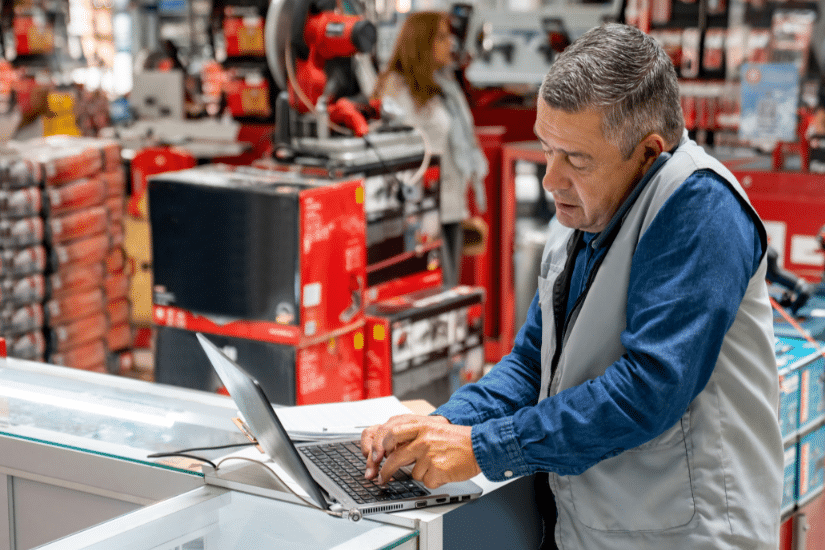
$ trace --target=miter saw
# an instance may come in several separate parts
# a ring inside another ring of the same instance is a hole
[[[418,131],[394,122],[391,106],[369,99],[375,79],[375,69],[368,54],[374,48],[377,38],[376,26],[362,15],[341,13],[335,0],[272,0],[268,9],[265,27],[265,51],[270,70],[281,91],[276,101],[275,157],[281,161],[323,164],[382,164],[401,158],[416,158],[425,154],[424,142]]]

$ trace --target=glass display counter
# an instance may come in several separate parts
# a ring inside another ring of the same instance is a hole
[[[205,486],[179,496],[46,545],[41,550],[108,550],[115,548],[126,550],[221,549],[267,550],[271,549],[288,550],[344,550],[417,549],[417,531],[409,528],[381,523],[366,519],[356,522],[333,517],[311,508],[212,486]]]
[[[52,550],[119,548],[145,550],[259,548],[355,550],[393,548],[425,550],[477,550],[481,548],[538,547],[541,537],[541,522],[533,505],[533,478],[525,477],[506,483],[491,483],[479,475],[475,479],[485,493],[475,501],[373,516],[355,523],[288,501],[206,484],[198,462],[148,458],[149,454],[246,442],[231,420],[238,413],[232,399],[214,394],[14,359],[0,359],[0,550],[26,550],[42,546]],[[225,455],[227,450],[216,450],[214,455],[197,450],[197,455],[211,458]]]
[[[231,399],[222,396],[107,375],[9,358],[0,358],[0,550],[20,550],[43,544],[98,523],[202,486],[204,482],[197,461],[176,459],[150,459],[147,455],[189,448],[241,443],[247,441],[231,421],[237,411]]]
[[[0,360],[0,435],[25,439],[138,461],[157,466],[159,460],[146,458],[149,454],[195,447],[243,443],[247,441],[230,419],[236,409],[231,400],[225,397],[122,378],[8,358]],[[160,466],[173,467],[174,461],[166,461]]]

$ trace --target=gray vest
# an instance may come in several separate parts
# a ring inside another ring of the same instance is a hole
[[[752,277],[731,329],[726,335],[711,378],[677,423],[649,442],[602,461],[577,476],[549,475],[558,510],[555,538],[560,550],[777,549],[783,472],[783,450],[777,417],[778,387],[771,308],[765,283],[766,263],[764,256],[756,274]],[[553,285],[566,264],[571,230],[554,223],[543,257],[539,287],[542,316],[542,399],[602,375],[606,368],[625,353],[619,337],[624,329],[631,261],[638,242],[666,200],[695,170],[710,169],[726,179],[752,211],[746,196],[733,174],[685,136],[676,151],[649,181],[628,212],[585,297],[573,311],[552,381],[550,368],[557,347],[553,306]]]

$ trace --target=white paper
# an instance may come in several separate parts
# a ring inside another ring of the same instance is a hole
[[[359,437],[365,427],[382,423],[394,415],[407,414],[412,412],[394,396],[357,401],[289,407],[279,407],[275,410],[282,424],[293,439],[302,439],[306,436],[325,437],[339,437],[354,436]]]

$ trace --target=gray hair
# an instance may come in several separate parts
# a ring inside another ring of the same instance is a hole
[[[677,76],[671,60],[654,39],[631,26],[609,23],[590,30],[579,38],[554,61],[540,88],[539,95],[551,108],[574,114],[590,107],[603,111],[602,131],[606,139],[617,146],[627,159],[642,138],[652,133],[659,133],[670,146],[675,146],[681,138],[685,126],[680,102]]]

